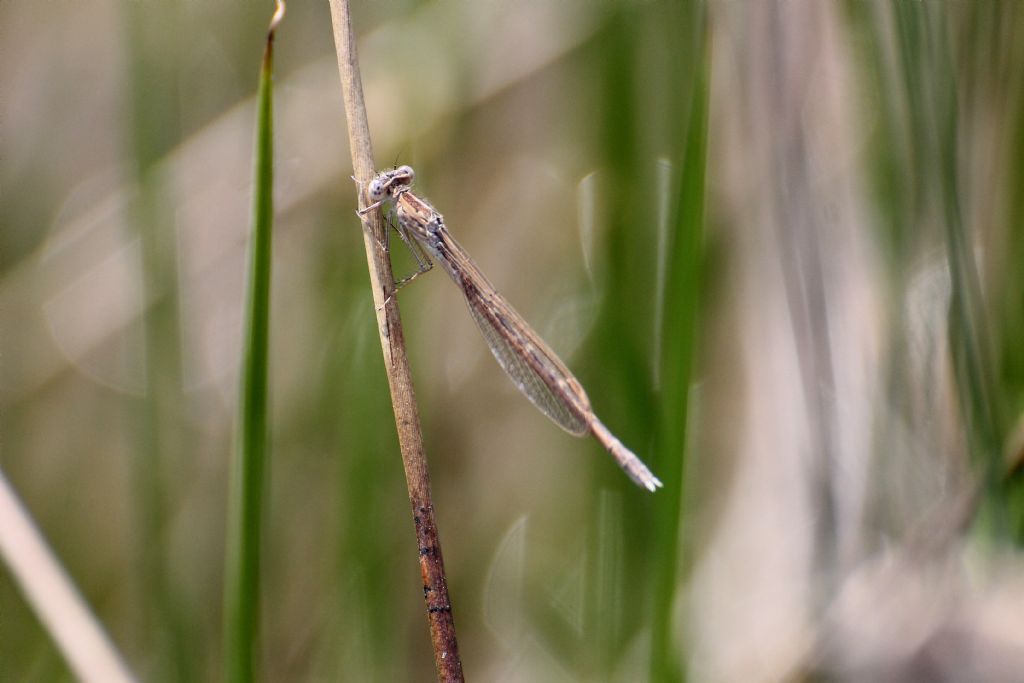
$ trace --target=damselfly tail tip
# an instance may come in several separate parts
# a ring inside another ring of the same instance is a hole
[[[640,486],[653,493],[663,486],[662,482],[637,458],[635,461],[626,465],[624,463],[623,467],[632,480]]]
[[[595,418],[590,425],[591,432],[610,453],[633,482],[652,493],[664,485],[637,456],[622,444],[600,421]]]

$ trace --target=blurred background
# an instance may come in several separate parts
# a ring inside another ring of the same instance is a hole
[[[452,284],[438,271],[400,291],[464,667],[470,680],[1015,681],[1024,669],[1024,590],[1021,408],[1024,404],[1024,5],[1018,2],[562,0],[377,0],[352,7],[378,167],[413,164],[418,184],[486,274],[578,374],[602,420],[666,482],[655,496],[634,487],[594,442],[571,439],[531,407],[496,366]],[[0,469],[133,670],[143,681],[220,680],[227,477],[237,393],[257,71],[272,3],[99,0],[92,2],[6,0],[0,8]],[[412,527],[368,287],[327,2],[292,2],[276,37],[276,211],[271,322],[272,430],[264,569],[262,680],[433,681]],[[12,574],[0,569],[0,681],[71,681],[70,671]],[[409,274],[415,262],[395,248],[396,276]]]

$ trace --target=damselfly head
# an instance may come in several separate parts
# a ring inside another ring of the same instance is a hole
[[[406,164],[395,169],[379,173],[370,183],[367,190],[371,202],[379,202],[389,197],[395,197],[402,191],[409,189],[413,182],[415,174],[412,168]]]

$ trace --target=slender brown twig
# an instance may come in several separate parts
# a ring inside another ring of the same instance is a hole
[[[363,218],[364,240],[379,332],[410,500],[413,512],[425,601],[438,678],[445,683],[464,681],[444,569],[440,542],[435,520],[419,418],[404,341],[404,336],[397,302],[393,295],[395,287],[387,253],[380,245],[385,244],[386,226],[379,211],[369,211]],[[364,189],[373,177],[375,169],[348,0],[329,0],[355,179],[360,187]],[[368,205],[364,193],[359,191],[359,205],[361,209]]]

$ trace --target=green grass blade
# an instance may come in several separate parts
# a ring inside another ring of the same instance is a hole
[[[697,330],[703,245],[707,144],[708,68],[702,3],[692,3],[680,25],[682,35],[692,36],[692,46],[679,76],[690,101],[680,109],[685,112],[682,165],[676,199],[675,229],[669,245],[663,317],[659,414],[656,435],[656,468],[667,485],[655,501],[655,543],[662,560],[654,564],[652,632],[650,659],[650,681],[681,680],[678,646],[679,639],[672,627],[673,606],[679,583],[679,542],[683,511],[683,484],[689,408],[689,391],[692,381]]]
[[[233,682],[253,681],[258,653],[260,598],[260,543],[264,485],[264,472],[268,450],[268,366],[273,174],[272,125],[272,58],[273,30],[268,35],[260,76],[257,100],[257,119],[255,139],[252,226],[246,292],[246,321],[243,330],[243,353],[240,397],[235,436],[235,449],[231,475],[225,580],[225,644],[226,680]]]
[[[961,202],[965,190],[958,145],[960,138],[967,134],[966,126],[960,122],[953,49],[949,39],[951,11],[948,7],[903,3],[896,6],[895,17],[910,119],[908,128],[914,132],[914,168],[930,170],[931,174],[923,178],[914,208],[922,216],[929,201],[936,209],[948,260],[951,289],[949,332],[961,409],[970,445],[983,472],[984,489],[980,506],[981,528],[998,535],[1006,533],[1005,504],[1001,482],[1006,471],[1002,451],[1004,438],[989,349],[988,330],[973,245],[977,242],[969,232]]]
[[[178,268],[177,234],[169,204],[172,193],[162,161],[174,145],[180,131],[178,70],[168,56],[174,53],[173,38],[182,16],[172,2],[145,8],[138,3],[126,2],[123,6],[126,41],[128,97],[127,163],[135,189],[129,211],[129,220],[140,247],[143,297],[154,302],[142,315],[145,394],[138,398],[127,398],[124,403],[137,457],[132,457],[132,491],[139,580],[142,587],[138,602],[150,670],[142,674],[160,681],[186,681],[196,679],[194,662],[202,660],[201,645],[191,638],[189,604],[181,584],[171,575],[168,506],[176,492],[167,471],[176,453],[188,446],[189,434],[179,417],[183,413],[181,296]]]
[[[1019,435],[1020,424],[1024,424],[1024,355],[1021,351],[1021,341],[1024,337],[1024,269],[1010,267],[1002,275],[1002,285],[996,292],[993,318],[999,321],[999,333],[997,337],[997,365],[1002,391],[1008,396],[1007,405],[1016,424],[1008,433]],[[1007,107],[1006,120],[1011,123],[1007,136],[1010,143],[1007,148],[1006,172],[1009,188],[1024,188],[1024,100],[1011,89],[1006,95],[1011,104]],[[1024,446],[1019,437],[1011,444],[1014,470],[1005,485],[1006,490],[1007,520],[1011,537],[1019,547],[1024,544]],[[1024,264],[1024,193],[1017,191],[1007,192],[1005,222],[1006,234],[1003,246],[1009,264]],[[1015,49],[999,53],[1008,55],[1006,71],[1020,73],[1024,65],[1024,50],[1018,42]],[[995,15],[999,24],[1009,20],[1015,28],[1009,35],[1018,36],[1024,33],[1024,12],[1018,12],[1008,17],[1002,14]]]

